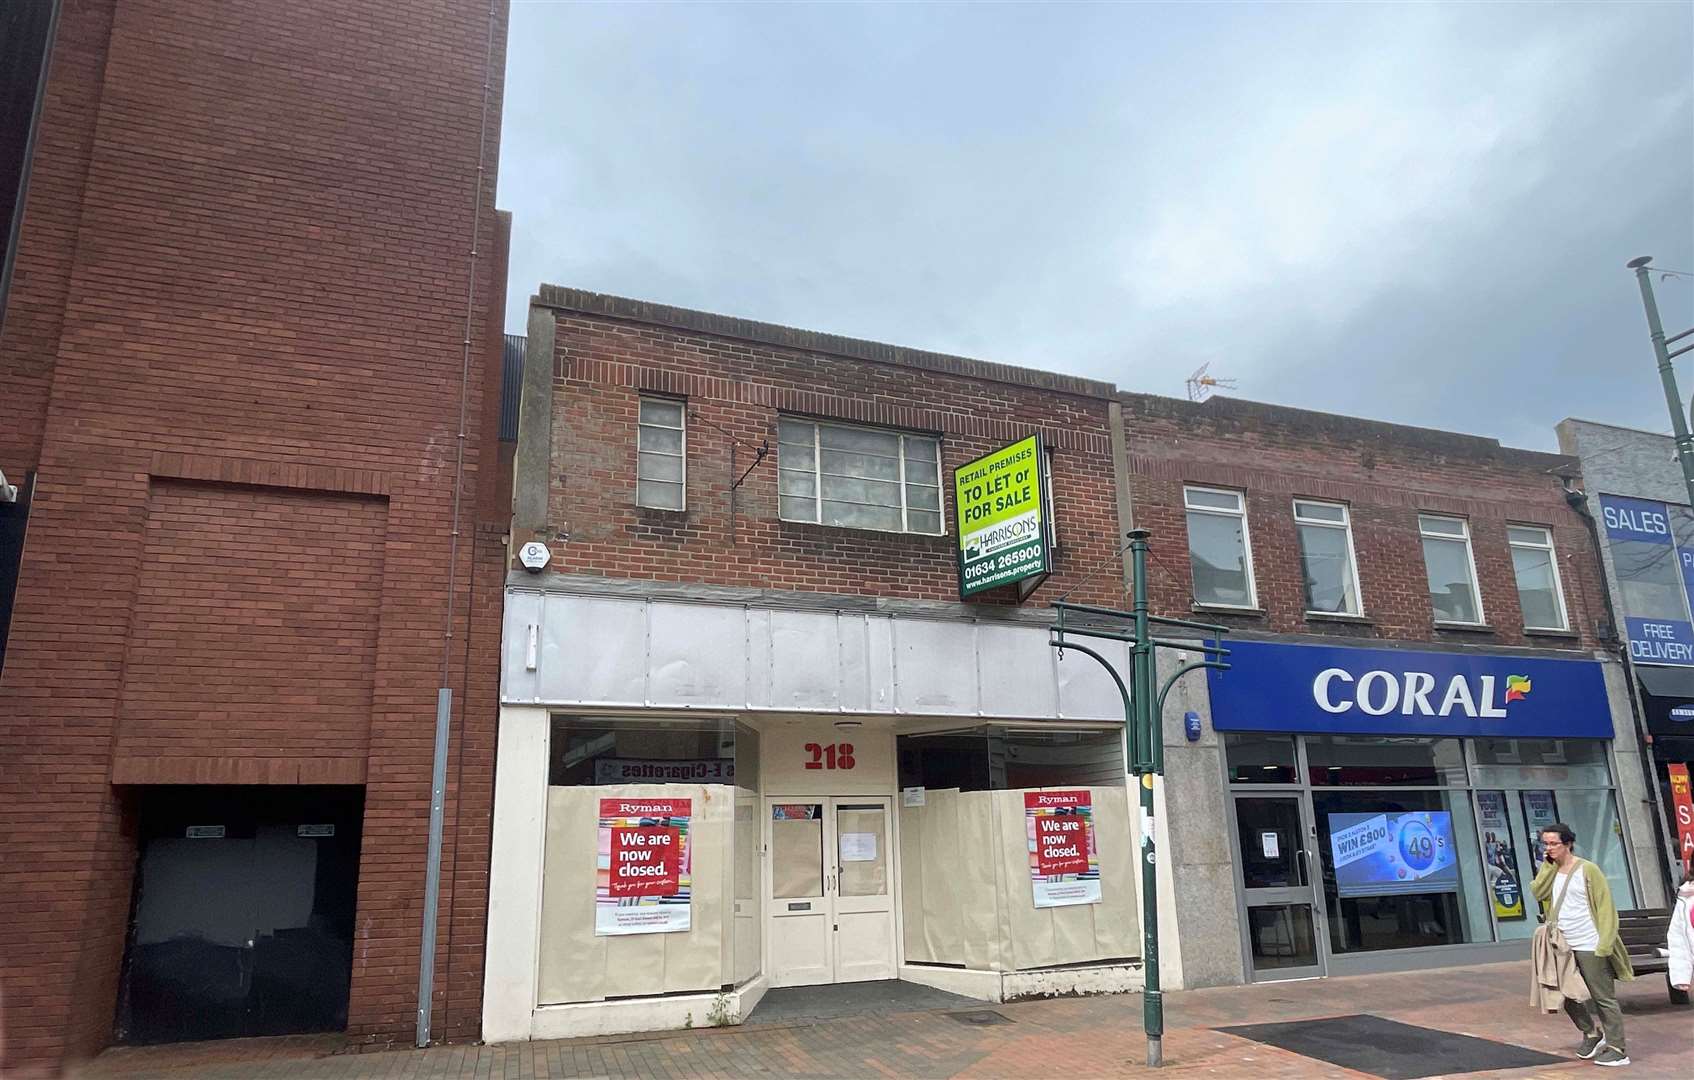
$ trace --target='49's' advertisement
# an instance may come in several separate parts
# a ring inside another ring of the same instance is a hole
[[[688,931],[691,924],[691,866],[689,846],[691,799],[601,799],[599,813],[595,934],[601,936]]]
[[[1032,791],[1024,794],[1029,861],[1035,907],[1040,908],[1099,903],[1101,899],[1099,861],[1093,824],[1091,791],[1086,790]]]

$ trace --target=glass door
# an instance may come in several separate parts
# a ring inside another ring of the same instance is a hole
[[[1237,838],[1244,935],[1250,978],[1261,981],[1325,975],[1323,917],[1315,873],[1319,862],[1303,799],[1300,795],[1241,794],[1233,796]]]

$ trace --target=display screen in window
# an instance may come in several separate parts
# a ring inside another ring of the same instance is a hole
[[[1343,898],[1452,891],[1459,889],[1458,868],[1450,813],[1443,811],[1416,811],[1399,813],[1332,813],[1328,815],[1331,850],[1337,893]]]

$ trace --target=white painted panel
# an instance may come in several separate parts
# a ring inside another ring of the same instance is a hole
[[[654,601],[648,605],[649,661],[648,700],[655,705],[737,707],[746,700],[745,621],[743,609],[736,607]]]
[[[866,616],[845,613],[838,616],[840,691],[840,706],[844,711],[855,712],[870,711],[867,675],[868,666]]]
[[[488,917],[485,958],[482,1031],[485,1042],[528,1039],[537,995],[539,925],[547,787],[549,716],[545,709],[506,708],[500,713],[488,889]]]
[[[837,729],[829,719],[821,718],[802,720],[766,720],[761,728],[760,767],[763,790],[777,796],[815,797],[826,795],[878,795],[895,791],[895,736],[890,728],[867,725],[851,729]],[[806,745],[852,745],[853,767],[844,768],[838,755],[836,769],[828,769],[825,761],[817,768],[807,768],[816,759]]]
[[[772,699],[771,644],[771,611],[763,609],[745,609],[745,625],[743,631],[746,653],[747,706],[754,708],[770,708]]]
[[[772,707],[785,710],[834,711],[840,709],[838,618],[834,612],[774,611],[771,615]]]
[[[644,704],[645,698],[647,663],[645,604],[625,600],[553,595],[546,598],[538,668],[537,699],[549,703]]]
[[[837,966],[835,982],[849,982],[893,979],[895,974],[893,930],[894,920],[890,910],[859,912],[840,912],[837,916]]]
[[[1060,716],[1066,719],[1097,719],[1123,721],[1125,717],[1122,697],[1107,671],[1093,658],[1068,649],[1062,660],[1055,663],[1059,693]],[[1087,644],[1111,662],[1128,685],[1131,659],[1127,644],[1099,639],[1090,639]]]
[[[507,591],[505,598],[501,700],[511,702],[531,702],[539,700],[537,672],[526,669],[530,627],[539,627],[543,619],[543,598],[539,593]]]
[[[906,714],[933,715],[971,715],[978,709],[975,628],[972,624],[916,619],[895,620],[893,635],[897,692],[895,711]]]
[[[895,678],[893,658],[893,619],[886,616],[865,616],[867,649],[866,672],[868,692],[866,712],[887,713],[893,711],[895,700]]]
[[[773,987],[823,984],[834,981],[830,953],[831,926],[827,915],[827,900],[793,901],[793,903],[810,903],[821,909],[816,913],[796,913],[792,916],[773,917],[770,921],[771,970],[768,976]],[[772,904],[782,911],[789,902],[773,899]]]
[[[1039,718],[1056,716],[1057,692],[1051,673],[1053,662],[1045,628],[986,625],[978,626],[977,637],[980,659],[980,690],[983,714],[991,716]]]

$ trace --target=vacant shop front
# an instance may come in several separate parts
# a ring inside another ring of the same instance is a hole
[[[508,666],[498,768],[484,1036],[492,1041],[736,1022],[750,1013],[767,989],[901,978],[989,1000],[1035,991],[1137,987],[1139,923],[1117,691],[1098,669],[1071,663],[1061,675],[1042,628],[843,612],[771,611],[649,600],[515,594],[507,618],[535,620],[535,666]],[[639,707],[606,702],[617,686],[640,687]],[[601,630],[590,647],[573,617],[592,611]],[[635,655],[617,652],[618,633],[644,644]],[[983,714],[1038,705],[1045,710],[989,719]],[[528,693],[545,699],[539,708],[513,702]],[[645,667],[619,672],[618,655]],[[737,655],[714,659],[728,642]]]
[[[138,1043],[334,1031],[347,1026],[364,788],[276,786],[154,786],[135,789],[140,844],[117,1026],[119,1042]]]

